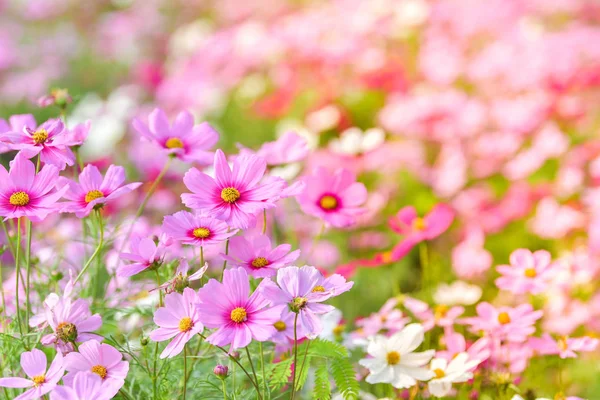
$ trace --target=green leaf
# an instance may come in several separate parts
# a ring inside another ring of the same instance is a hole
[[[348,357],[348,352],[346,348],[342,345],[338,343],[320,339],[316,339],[311,342],[310,347],[308,353],[313,356],[322,357],[333,359],[346,358]]]
[[[328,362],[324,360],[320,360],[316,362],[315,377],[315,385],[313,391],[313,399],[318,400],[329,400],[331,397],[331,391],[329,373],[327,363]]]
[[[338,359],[334,359],[331,363],[331,371],[338,390],[345,400],[358,400],[359,390],[359,384],[356,378],[354,369],[349,359],[347,358],[340,358]]]
[[[278,389],[289,383],[289,379],[292,373],[291,366],[293,362],[292,358],[285,360],[278,363],[273,366],[272,371],[270,375],[269,384],[273,389]]]

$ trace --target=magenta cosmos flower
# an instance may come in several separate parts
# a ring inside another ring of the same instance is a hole
[[[19,153],[10,164],[10,173],[0,164],[0,215],[9,218],[27,217],[33,221],[40,221],[44,219],[50,214],[56,211],[56,201],[65,194],[66,188],[54,190],[59,176],[59,171],[54,165],[45,165],[37,175],[34,164]]]
[[[24,400],[37,399],[54,389],[64,373],[63,361],[63,357],[61,353],[57,354],[49,368],[47,370],[47,359],[45,354],[36,348],[29,352],[23,352],[21,355],[20,363],[23,370],[30,379],[15,377],[0,378],[0,387],[19,388],[30,388],[26,392],[14,398],[14,400]]]
[[[63,378],[64,383],[68,386],[73,386],[73,382],[76,374],[81,371],[87,371],[95,373],[103,380],[116,380],[114,387],[117,387],[117,392],[123,385],[129,369],[129,363],[123,360],[122,354],[112,346],[94,340],[90,340],[80,345],[77,352],[72,352],[66,355],[64,361],[65,368],[68,373]]]
[[[186,173],[183,179],[186,187],[194,193],[185,193],[181,195],[182,201],[186,206],[225,221],[232,227],[246,229],[256,223],[255,215],[263,210],[275,207],[274,201],[278,199],[281,191],[287,184],[280,178],[261,185],[259,181],[263,178],[266,168],[266,162],[263,158],[252,155],[242,155],[235,158],[232,170],[227,163],[226,157],[221,150],[216,150],[214,163],[215,179],[193,168]]]
[[[196,306],[197,300],[197,296],[194,290],[190,288],[185,288],[182,294],[176,292],[168,294],[165,298],[165,306],[158,309],[154,315],[154,322],[160,327],[151,332],[149,336],[151,340],[158,342],[164,341],[172,339],[160,355],[160,358],[170,358],[180,354],[185,345],[194,335],[203,331],[204,326],[200,319],[200,313]]]
[[[497,267],[497,271],[502,275],[495,282],[498,288],[509,291],[516,294],[522,294],[526,293],[537,294],[544,292],[555,275],[556,269],[552,262],[550,253],[544,250],[540,250],[533,253],[526,249],[517,249],[510,256],[510,265],[502,265]]]
[[[535,332],[535,322],[542,317],[543,313],[541,310],[535,311],[530,304],[522,304],[514,308],[508,307],[501,307],[497,308],[486,302],[482,302],[476,308],[478,316],[462,319],[462,323],[470,325],[473,332],[478,332],[482,331],[498,339],[505,340],[512,342],[524,342],[529,336]]]
[[[339,169],[333,174],[323,167],[317,167],[312,175],[305,176],[303,181],[306,185],[305,191],[296,197],[303,212],[322,219],[327,223],[335,227],[347,227],[355,224],[357,216],[365,212],[364,208],[360,207],[367,200],[367,191],[364,184],[357,182],[354,174],[346,169]]]
[[[229,261],[231,265],[244,268],[250,275],[256,278],[272,277],[276,274],[277,269],[290,265],[300,256],[300,250],[296,250],[290,253],[291,245],[285,244],[272,248],[270,238],[265,235],[260,235],[247,238],[242,236],[238,236],[231,239],[229,245],[229,255],[222,254],[223,258]]]
[[[267,299],[271,301],[274,305],[286,305],[290,311],[299,315],[298,324],[302,326],[303,332],[310,338],[317,336],[322,330],[321,322],[317,315],[326,313],[334,309],[334,307],[320,303],[335,295],[333,290],[327,291],[321,283],[323,282],[323,276],[315,267],[309,266],[304,266],[300,268],[293,266],[279,269],[277,272],[277,280],[278,286],[273,282],[269,280],[264,280],[259,288]]]
[[[108,400],[113,398],[119,390],[122,385],[119,381],[110,379],[102,380],[97,374],[90,372],[78,372],[69,386],[56,386],[50,395],[50,400]]]
[[[102,324],[102,320],[99,314],[92,315],[89,309],[89,305],[87,301],[83,299],[72,301],[68,298],[62,298],[51,308],[46,308],[46,316],[48,323],[54,332],[41,338],[42,345],[55,345],[57,349],[63,352],[68,352],[73,350],[73,343],[83,342],[90,340],[102,340],[101,336],[91,333],[100,328]]]
[[[540,338],[532,338],[528,341],[528,345],[534,349],[538,354],[545,355],[559,355],[561,359],[572,358],[578,357],[576,352],[590,352],[596,350],[599,342],[598,339],[587,337],[572,338],[565,336],[561,336],[556,339],[552,338],[553,337],[546,333]]]
[[[216,244],[224,241],[237,233],[238,229],[230,230],[225,222],[207,216],[195,215],[186,211],[181,211],[169,216],[165,216],[163,221],[162,230],[173,239],[185,244],[191,245],[202,246]]]
[[[194,117],[187,111],[181,111],[171,126],[166,115],[161,109],[155,109],[149,116],[149,124],[147,125],[138,119],[134,119],[133,124],[134,129],[146,139],[162,148],[168,153],[186,162],[197,162],[203,165],[210,165],[213,161],[213,152],[209,151],[219,140],[219,135],[207,122],[194,126]]]
[[[103,206],[107,202],[132,191],[142,184],[138,182],[128,184],[123,186],[125,179],[125,171],[123,167],[111,165],[103,178],[97,167],[91,165],[87,165],[80,174],[78,183],[63,177],[60,178],[60,185],[64,185],[68,189],[63,196],[70,201],[62,203],[61,212],[73,212],[79,219],[88,216],[93,209]]]
[[[200,289],[198,295],[199,301],[198,308],[201,320],[207,328],[218,328],[215,332],[208,337],[207,341],[214,345],[223,346],[231,344],[230,351],[247,346],[253,339],[262,342],[270,339],[275,333],[274,323],[280,319],[282,307],[269,307],[269,302],[261,293],[260,288],[265,281],[262,282],[254,293],[250,296],[249,280],[246,271],[242,268],[225,270],[222,283],[212,279]]]
[[[408,206],[401,209],[396,216],[392,217],[389,222],[389,226],[396,232],[404,236],[402,241],[395,246],[392,251],[391,256],[392,260],[397,260],[404,256],[418,243],[436,238],[448,229],[454,218],[454,211],[448,206],[444,204],[438,204],[424,217],[419,217],[413,206]]]
[[[133,236],[130,241],[130,252],[120,254],[120,258],[132,262],[131,264],[123,265],[119,265],[117,269],[117,276],[122,277],[129,277],[151,268],[156,268],[163,264],[167,249],[168,242],[163,233],[157,243],[150,237]]]
[[[64,125],[60,119],[50,119],[38,127],[33,115],[24,115],[14,116],[10,118],[11,124],[15,129],[2,135],[2,140],[8,142],[8,146],[14,150],[18,150],[27,158],[33,158],[39,154],[41,161],[47,164],[51,164],[62,170],[68,165],[74,165],[75,157],[69,146],[68,139]]]

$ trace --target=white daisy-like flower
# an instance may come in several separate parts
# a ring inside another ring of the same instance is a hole
[[[435,377],[428,383],[429,392],[434,396],[439,397],[444,397],[450,392],[453,383],[462,383],[467,381],[473,377],[473,373],[469,371],[479,364],[480,360],[469,360],[469,355],[464,352],[458,354],[448,363],[447,359],[437,358],[432,360],[430,368]]]
[[[341,133],[339,138],[331,141],[328,147],[335,153],[352,156],[368,152],[377,149],[385,140],[385,134],[383,130],[379,128],[371,128],[363,132],[361,129],[354,127],[348,129]]]
[[[359,364],[369,369],[370,375],[365,379],[369,383],[388,383],[397,388],[409,388],[415,385],[418,381],[425,381],[434,377],[436,373],[424,367],[431,359],[436,351],[430,350],[422,352],[414,352],[424,340],[424,330],[421,324],[409,324],[401,331],[396,333],[389,338],[379,335],[372,338],[368,346],[367,353],[374,358],[361,359]]]
[[[471,305],[476,303],[482,296],[482,291],[481,287],[462,281],[455,281],[450,284],[441,283],[438,287],[433,297],[436,303],[450,306],[457,305]]]

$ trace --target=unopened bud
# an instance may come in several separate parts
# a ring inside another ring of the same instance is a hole
[[[213,372],[217,377],[221,379],[225,379],[228,375],[228,367],[220,364],[218,364],[214,367]]]

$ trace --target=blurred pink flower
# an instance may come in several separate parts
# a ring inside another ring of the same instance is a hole
[[[555,340],[548,333],[544,333],[541,338],[530,338],[528,343],[539,355],[559,355],[561,359],[578,357],[576,352],[589,352],[594,351],[597,347],[599,342],[598,339],[588,337],[570,338],[567,336],[561,336]]]
[[[497,271],[502,275],[494,281],[500,289],[506,290],[516,294],[523,294],[527,293],[534,294],[539,294],[545,291],[555,274],[556,270],[552,261],[550,253],[544,250],[540,250],[533,253],[526,249],[517,249],[510,256],[510,265],[502,265],[497,267]]]
[[[281,165],[301,161],[306,158],[309,153],[309,149],[306,139],[305,139],[294,132],[287,132],[273,142],[267,142],[263,144],[256,154],[266,160],[268,165]]]
[[[37,349],[21,353],[20,363],[23,370],[31,379],[27,379],[18,377],[6,377],[0,378],[0,387],[17,388],[31,388],[13,399],[15,400],[32,400],[40,398],[54,389],[62,377],[64,372],[63,359],[62,353],[57,353],[49,368],[47,368],[47,359],[45,354],[41,351]]]

